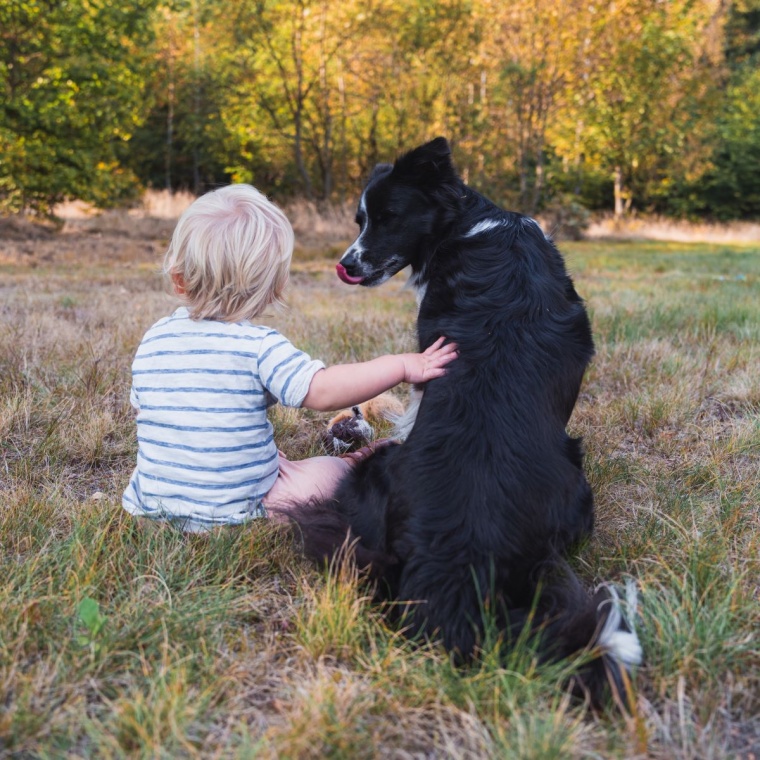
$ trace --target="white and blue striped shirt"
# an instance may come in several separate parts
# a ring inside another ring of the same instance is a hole
[[[267,406],[277,401],[287,406],[300,407],[307,392],[313,375],[325,365],[300,351],[275,330],[247,322],[233,323],[191,319],[184,306],[149,329],[138,348],[132,367],[133,379],[131,401],[137,410],[138,463],[123,497],[123,507],[133,515],[181,521],[185,530],[201,530],[218,525],[237,524],[264,514],[260,501],[272,487],[278,475],[278,453],[266,412]]]

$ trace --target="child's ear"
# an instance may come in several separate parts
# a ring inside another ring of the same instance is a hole
[[[172,272],[170,276],[176,295],[185,295],[186,291],[185,282],[183,277],[180,273]]]

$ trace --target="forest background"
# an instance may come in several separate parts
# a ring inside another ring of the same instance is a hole
[[[760,207],[760,0],[514,0],[508,4],[489,0],[193,0],[1,0],[0,13],[0,213],[23,211],[47,215],[59,201],[76,198],[104,207],[132,202],[147,188],[200,192],[231,181],[250,181],[280,202],[299,196],[324,204],[352,199],[371,166],[440,133],[450,138],[464,179],[509,208],[535,214],[553,207],[613,211],[617,217],[639,211],[715,220],[758,218]]]

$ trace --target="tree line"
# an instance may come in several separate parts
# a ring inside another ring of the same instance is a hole
[[[248,181],[278,199],[297,196],[328,203],[352,198],[373,165],[438,134],[448,136],[464,179],[506,206],[533,214],[553,204],[574,204],[626,214],[634,210],[719,219],[755,218],[760,209],[760,0],[480,0],[129,0],[1,0],[0,13],[0,210],[46,213],[61,199],[79,198],[103,207],[128,202],[148,187],[199,192],[232,181]]]

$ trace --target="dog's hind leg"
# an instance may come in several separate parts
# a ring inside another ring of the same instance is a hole
[[[462,560],[455,562],[429,556],[423,561],[407,560],[401,574],[398,597],[408,601],[403,622],[411,636],[422,635],[428,638],[441,640],[448,651],[454,652],[463,660],[470,658],[478,647],[483,645],[488,628],[502,626],[504,616],[494,607],[500,603],[496,589],[497,583],[486,563],[467,563]]]

